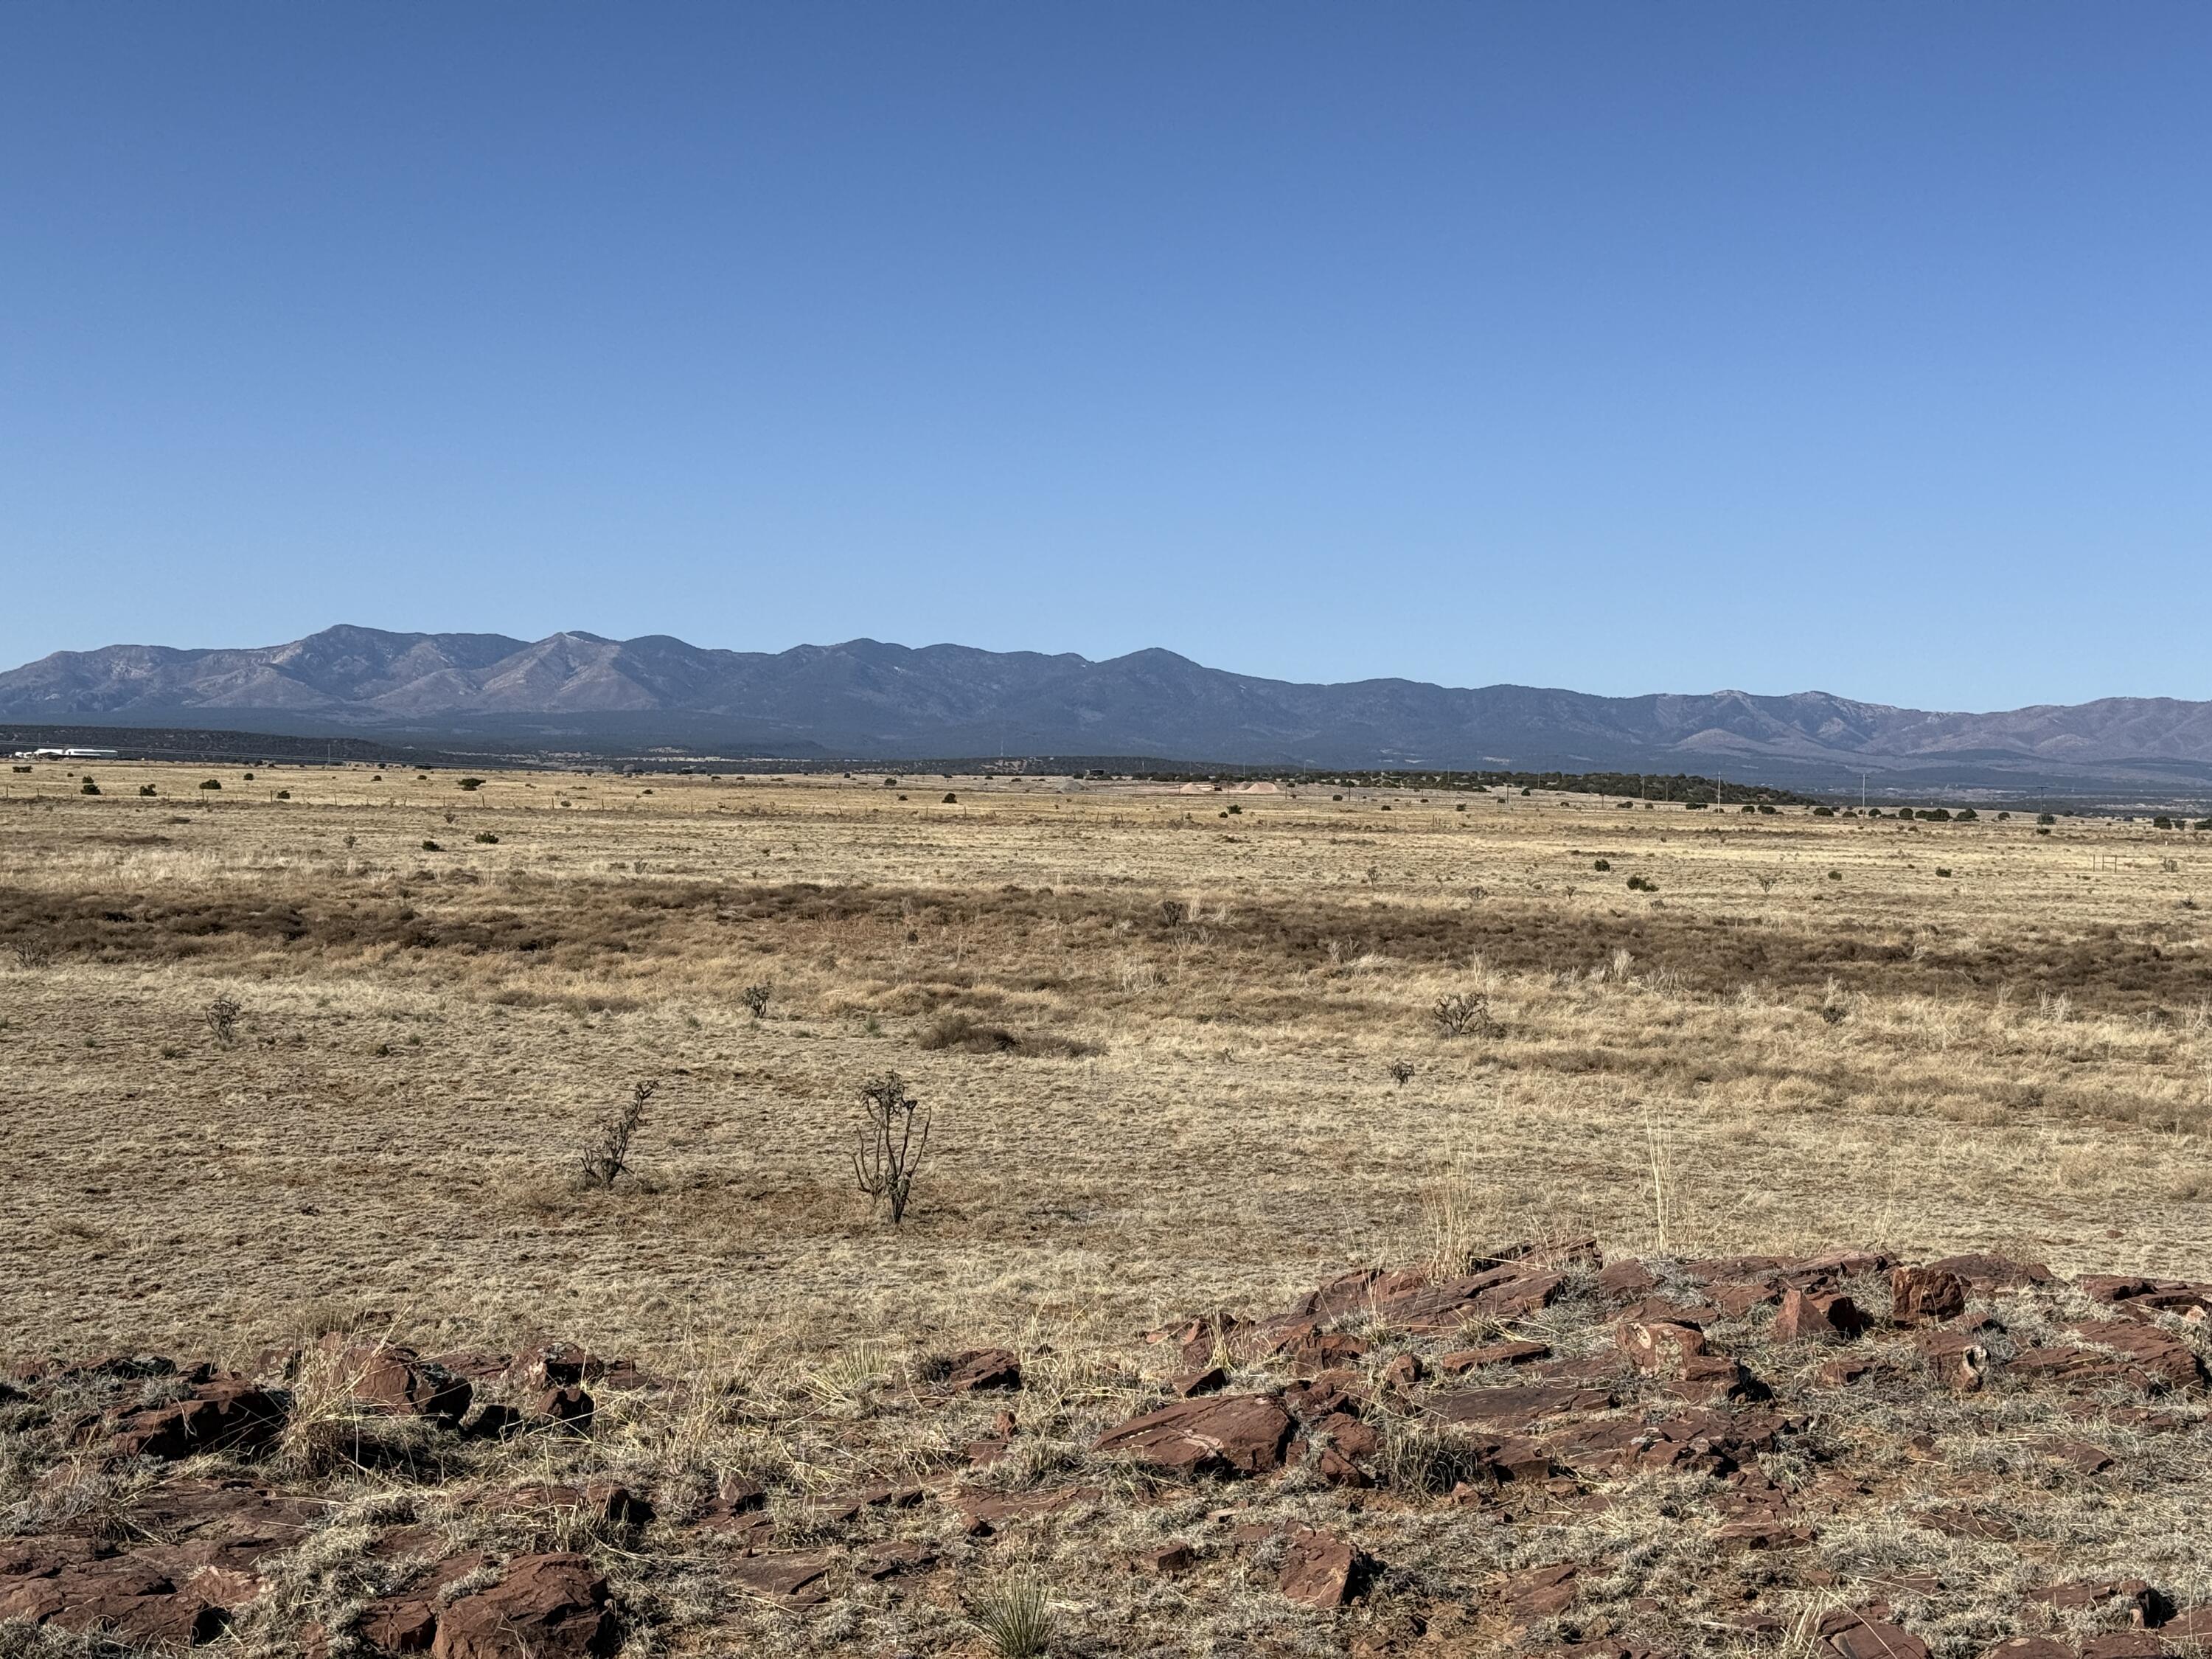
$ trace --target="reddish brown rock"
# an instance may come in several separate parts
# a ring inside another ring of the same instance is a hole
[[[423,1359],[410,1348],[386,1343],[350,1344],[335,1332],[323,1338],[320,1346],[332,1368],[334,1380],[349,1392],[357,1405],[393,1415],[436,1417],[454,1426],[466,1415],[473,1398],[472,1384],[435,1364]]]
[[[1577,1387],[1570,1383],[1534,1384],[1472,1389],[1456,1394],[1431,1395],[1425,1406],[1427,1413],[1448,1422],[1480,1424],[1507,1432],[1522,1431],[1547,1418],[1567,1413],[1602,1411],[1610,1408],[1614,1401],[1610,1392]]]
[[[2083,1441],[2060,1439],[2045,1442],[2040,1449],[2045,1455],[2088,1476],[2100,1474],[2111,1468],[2114,1461],[2111,1454],[2101,1448]]]
[[[1180,1401],[1135,1418],[1100,1436],[1093,1450],[1120,1453],[1144,1463],[1186,1475],[1218,1470],[1250,1475],[1278,1469],[1296,1426],[1292,1418],[1275,1397],[1265,1395],[1237,1395]]]
[[[1405,1352],[1394,1358],[1381,1371],[1378,1379],[1380,1385],[1403,1394],[1410,1392],[1425,1380],[1428,1370],[1419,1355]]]
[[[1934,1323],[1956,1317],[1965,1310],[1968,1290],[1967,1282],[1955,1273],[1939,1267],[1900,1267],[1893,1271],[1890,1280],[1893,1320],[1901,1325]]]
[[[1230,1379],[1228,1371],[1218,1366],[1210,1366],[1187,1371],[1172,1379],[1168,1386],[1178,1397],[1187,1399],[1217,1392],[1227,1385]]]
[[[618,1527],[639,1527],[648,1523],[655,1515],[652,1504],[625,1485],[605,1478],[578,1484],[535,1484],[515,1488],[495,1501],[500,1507],[520,1511],[568,1511],[605,1524]]]
[[[729,1576],[742,1589],[787,1607],[815,1606],[830,1598],[829,1574],[836,1559],[827,1553],[782,1551],[750,1556],[730,1565]]]
[[[1342,1607],[1354,1595],[1360,1561],[1349,1542],[1334,1534],[1299,1528],[1287,1534],[1285,1559],[1279,1583],[1284,1596],[1307,1607],[1325,1610]]]
[[[2052,1284],[2055,1278],[2047,1267],[2039,1263],[2021,1263],[1992,1254],[1966,1254],[1948,1257],[1927,1264],[1927,1270],[1949,1273],[1964,1280],[1972,1290],[1989,1291]]]
[[[1641,1297],[1656,1288],[1657,1281],[1644,1265],[1632,1258],[1607,1265],[1595,1277],[1595,1288],[1601,1297],[1613,1300],[1624,1300]]]
[[[988,1537],[1010,1522],[1054,1515],[1100,1498],[1102,1490],[1093,1486],[1012,1492],[1000,1492],[966,1488],[955,1494],[954,1503],[963,1516],[964,1529],[972,1536]]]
[[[1856,1613],[1840,1611],[1826,1615],[1820,1622],[1820,1653],[1839,1659],[1928,1659],[1929,1650],[1924,1642],[1899,1626],[1882,1620],[1864,1618]]]
[[[1735,1521],[1723,1525],[1714,1535],[1714,1547],[1723,1553],[1765,1551],[1802,1547],[1811,1543],[1814,1535],[1808,1528],[1771,1519]]]
[[[2124,1354],[2129,1360],[2169,1388],[2189,1389],[2204,1382],[2205,1371],[2192,1349],[2176,1334],[2157,1327],[2121,1320],[2085,1322],[2070,1328],[2076,1336]]]
[[[2094,1349],[2070,1345],[2021,1350],[2006,1364],[2007,1371],[2022,1382],[2052,1382],[2069,1388],[2101,1388],[2116,1385],[2148,1392],[2163,1386],[2159,1379],[2134,1364]]]
[[[1842,1388],[1857,1382],[1879,1369],[1878,1362],[1869,1354],[1848,1354],[1823,1362],[1814,1376],[1818,1385],[1826,1388]]]
[[[1146,1550],[1138,1559],[1140,1569],[1152,1576],[1164,1577],[1176,1577],[1190,1570],[1195,1564],[1195,1554],[1188,1545],[1182,1542],[1171,1542]]]
[[[574,1659],[612,1654],[619,1637],[605,1582],[580,1554],[556,1553],[517,1558],[509,1563],[498,1583],[449,1602],[440,1617],[432,1650],[434,1659]]]
[[[936,1553],[922,1541],[903,1539],[887,1539],[871,1542],[861,1548],[854,1560],[855,1575],[872,1582],[926,1571],[939,1560]]]
[[[920,1506],[924,1501],[927,1494],[918,1486],[879,1486],[823,1503],[817,1510],[819,1517],[835,1525],[851,1522],[869,1509],[907,1509]]]
[[[429,1601],[418,1598],[389,1598],[369,1603],[355,1626],[356,1634],[370,1650],[381,1654],[424,1653],[432,1648],[437,1631],[437,1611]]]
[[[508,1376],[521,1385],[532,1388],[579,1388],[599,1381],[609,1368],[607,1363],[577,1343],[554,1340],[531,1347],[518,1354],[508,1366]]]
[[[2124,1631],[2085,1638],[2081,1644],[2081,1659],[2164,1659],[2173,1651],[2158,1635],[2148,1632]]]
[[[2212,1640],[2212,1606],[2199,1606],[2183,1610],[2159,1626],[2159,1637],[2173,1647],[2194,1650]]]
[[[1012,1352],[1002,1348],[966,1352],[954,1358],[945,1385],[955,1393],[1018,1390],[1023,1383],[1019,1362]]]
[[[580,1388],[572,1385],[548,1388],[535,1397],[532,1402],[531,1415],[540,1422],[568,1432],[581,1434],[589,1433],[596,1409],[592,1396]]]
[[[1449,1352],[1435,1359],[1436,1371],[1443,1376],[1455,1376],[1493,1365],[1517,1366],[1549,1358],[1553,1351],[1548,1344],[1533,1340],[1510,1340],[1489,1344],[1475,1348]]]
[[[283,1399],[239,1377],[222,1377],[198,1383],[181,1400],[128,1412],[115,1420],[112,1443],[118,1453],[174,1461],[218,1450],[251,1456],[266,1449],[283,1428],[288,1410]]]
[[[1524,1316],[1550,1304],[1565,1284],[1563,1274],[1532,1272],[1516,1264],[1509,1264],[1422,1288],[1411,1294],[1390,1299],[1381,1310],[1394,1324],[1413,1332],[1449,1331],[1473,1317],[1512,1318]]]
[[[1577,1599],[1578,1568],[1573,1564],[1560,1562],[1520,1571],[1508,1575],[1500,1587],[1499,1595],[1507,1606],[1512,1626],[1524,1631],[1528,1626],[1565,1612]]]
[[[1990,1366],[1987,1349],[1966,1334],[1954,1331],[1923,1332],[1917,1343],[1932,1375],[1941,1384],[1956,1393],[1978,1391],[1984,1384]]]
[[[1688,1325],[1656,1322],[1625,1321],[1616,1328],[1616,1342],[1638,1371],[1649,1376],[1679,1375],[1686,1359],[1705,1352],[1705,1340],[1701,1331]]]
[[[1676,1374],[1665,1382],[1665,1392],[1686,1403],[1711,1404],[1766,1399],[1770,1391],[1732,1357],[1705,1352],[1684,1358]]]
[[[1542,1442],[1528,1437],[1509,1436],[1481,1444],[1476,1450],[1477,1468],[1482,1478],[1492,1484],[1529,1484],[1547,1480],[1555,1472],[1551,1453]]]
[[[188,1646],[212,1640],[229,1626],[229,1609],[178,1583],[173,1573],[135,1554],[104,1559],[63,1547],[24,1563],[39,1570],[0,1581],[0,1619],[87,1635],[97,1632],[137,1646]],[[32,1548],[61,1540],[30,1540]]]
[[[1757,1307],[1769,1305],[1781,1300],[1790,1286],[1778,1278],[1765,1278],[1754,1279],[1722,1282],[1707,1286],[1707,1295],[1723,1313],[1739,1318]]]
[[[2051,1637],[2019,1637],[2002,1642],[1988,1650],[1984,1659],[2076,1659],[2075,1650],[2070,1644]]]
[[[1842,1341],[1860,1334],[1870,1322],[1849,1296],[1838,1293],[1814,1295],[1793,1288],[1785,1291],[1771,1333],[1775,1341]]]
[[[2156,1623],[2171,1614],[2171,1607],[2146,1579],[2134,1578],[2121,1580],[2077,1580],[2035,1587],[2026,1592],[2027,1599],[2064,1611],[2112,1608],[2124,1613],[2137,1627]]]

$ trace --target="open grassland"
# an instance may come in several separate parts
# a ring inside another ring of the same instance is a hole
[[[1212,1309],[1269,1310],[1346,1267],[1477,1261],[1485,1244],[1589,1237],[1656,1262],[1856,1246],[1914,1260],[1990,1249],[2057,1268],[2212,1278],[2212,849],[2199,836],[2110,822],[1927,823],[1441,792],[1213,793],[1067,781],[493,775],[201,769],[96,762],[11,775],[0,809],[1,1346],[14,1357],[163,1352],[241,1367],[336,1330],[445,1351],[519,1352],[556,1336],[686,1382],[671,1401],[609,1411],[595,1446],[674,1512],[737,1469],[762,1475],[795,1543],[817,1535],[787,1503],[876,1480],[921,1480],[988,1424],[884,1409],[942,1355],[1000,1346],[1022,1356],[1050,1434],[990,1478],[1010,1489],[1080,1476],[1089,1437],[1143,1404],[1136,1334]],[[1093,1651],[1486,1650],[1504,1626],[1431,1624],[1403,1586],[1323,1622],[1237,1577],[1205,1595],[1118,1571],[1111,1593],[1083,1573],[1205,1516],[1211,1496],[1146,1506],[1115,1487],[1091,1538],[1022,1547],[1061,1601],[1062,1641]],[[981,1651],[957,1586],[901,1598],[857,1580],[811,1619],[712,1593],[699,1569],[593,1534],[610,1551],[635,1650],[731,1651],[724,1641],[878,1651]],[[910,1212],[896,1230],[854,1188],[859,1085],[895,1069],[933,1116]],[[1498,1517],[1457,1511],[1452,1527],[1377,1541],[1426,1585],[1551,1559]],[[2172,1518],[2150,1495],[2203,1477],[2174,1450],[2125,1523],[2071,1489],[2051,1497],[2059,1534],[2116,1571]],[[1601,1553],[1668,1528],[1668,1491],[1642,1489],[1620,1509],[1546,1520]],[[597,1127],[645,1079],[659,1085],[612,1188],[579,1188]],[[1830,1583],[1927,1565],[1865,1516],[1837,1533]],[[1921,1633],[1964,1655],[2010,1633],[1987,1596],[1929,1611]],[[352,1505],[399,1503],[391,1474],[301,1454]],[[1940,1398],[1856,1408],[1904,1437],[1968,1408]],[[285,1617],[351,1604],[302,1567]],[[1663,1548],[1614,1585],[1625,1607],[1672,1571]],[[1947,1570],[2016,1592],[2023,1566],[1953,1559]],[[293,1639],[269,1604],[238,1628],[274,1652]],[[1291,1486],[1276,1500],[1311,1517],[1337,1491]],[[1455,1036],[1433,1014],[1454,997],[1471,1015]],[[208,1019],[218,998],[239,1010],[227,1041]],[[2041,1429],[1985,1425],[2015,1449]],[[2193,1553],[2178,1574],[2212,1595]]]

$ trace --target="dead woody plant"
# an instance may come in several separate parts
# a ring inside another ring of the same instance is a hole
[[[933,1114],[908,1094],[904,1080],[895,1072],[888,1072],[864,1085],[860,1091],[865,1115],[852,1156],[858,1187],[872,1202],[887,1205],[894,1224],[902,1224],[929,1137]]]

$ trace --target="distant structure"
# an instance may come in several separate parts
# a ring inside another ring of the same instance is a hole
[[[13,758],[31,760],[87,759],[112,759],[118,756],[119,750],[111,748],[72,747],[69,748],[40,748],[17,752]]]

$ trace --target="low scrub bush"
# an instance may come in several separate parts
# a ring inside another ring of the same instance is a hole
[[[1489,1038],[1503,1036],[1504,1027],[1492,1017],[1486,993],[1452,993],[1438,999],[1430,1012],[1432,1023],[1439,1036],[1454,1038],[1468,1036]]]
[[[1048,1033],[1031,1031],[1018,1032],[978,1021],[963,1011],[949,1010],[940,1014],[920,1038],[918,1046],[927,1051],[1013,1054],[1033,1056],[1079,1057],[1097,1052],[1096,1046]]]
[[[598,1142],[582,1158],[580,1173],[582,1186],[591,1189],[606,1189],[628,1169],[628,1156],[635,1134],[644,1123],[647,1104],[659,1087],[657,1080],[644,1080],[634,1085],[629,1101],[599,1126]]]

